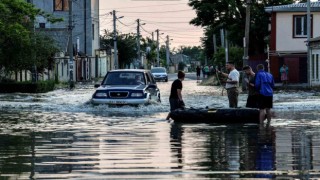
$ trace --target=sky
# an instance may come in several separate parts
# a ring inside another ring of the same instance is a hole
[[[160,45],[165,45],[166,37],[168,34],[170,41],[170,49],[179,49],[180,46],[201,46],[200,37],[203,37],[203,29],[189,24],[189,23],[196,15],[195,11],[187,4],[189,0],[100,0],[100,29],[102,34],[105,29],[112,31],[113,27],[112,15],[109,13],[115,9],[117,17],[123,16],[117,23],[117,30],[123,33],[137,33],[137,24],[136,20],[140,19],[140,24],[144,24],[140,29],[142,37],[152,37],[151,33],[154,32],[154,40],[156,40],[156,34],[155,30],[159,29],[160,39],[159,37]]]

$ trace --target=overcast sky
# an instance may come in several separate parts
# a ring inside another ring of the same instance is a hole
[[[188,0],[112,0],[100,0],[100,27],[102,33],[104,29],[111,31],[113,30],[112,14],[111,16],[110,13],[113,9],[117,11],[117,17],[124,16],[123,18],[119,19],[123,24],[117,21],[117,28],[121,33],[137,32],[137,25],[136,21],[139,17],[141,24],[145,23],[140,30],[143,37],[151,37],[151,33],[158,29],[164,34],[160,35],[160,45],[165,44],[166,36],[169,35],[171,42],[170,48],[184,46],[201,46],[200,39],[203,35],[203,29],[189,24],[189,21],[197,15],[191,7],[187,5]],[[156,41],[156,33],[154,33],[154,38]]]

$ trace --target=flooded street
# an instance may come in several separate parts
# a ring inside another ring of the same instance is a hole
[[[88,103],[94,91],[93,85],[79,85],[72,91],[62,89],[43,94],[0,94],[0,179],[141,179],[162,179],[249,178],[296,178],[301,179],[320,178],[320,97],[314,92],[280,92],[275,94],[274,101],[275,118],[270,123],[260,127],[253,124],[224,125],[214,124],[178,124],[165,120],[169,107],[168,97],[171,84],[176,77],[172,76],[168,83],[163,82],[157,83],[161,91],[162,103],[136,107],[109,107],[104,105],[94,106]],[[195,74],[187,74],[188,78],[184,81],[183,96],[188,107],[228,107],[226,92],[221,96],[222,87],[198,86],[194,78]],[[239,106],[244,106],[247,95],[241,93]]]

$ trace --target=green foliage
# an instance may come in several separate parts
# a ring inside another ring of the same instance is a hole
[[[156,42],[149,38],[144,39],[143,37],[142,39],[142,43],[141,48],[146,51],[146,59],[147,59],[149,64],[149,68],[152,66],[150,65],[154,65],[156,64],[157,54],[156,50],[157,48]],[[148,47],[150,51],[147,51],[147,47]]]
[[[135,34],[124,34],[118,33],[117,40],[118,58],[119,62],[119,66],[120,68],[133,62],[134,59],[137,58],[136,36],[133,35]],[[100,43],[101,41],[101,47],[104,48],[108,48],[111,46],[113,46],[113,33],[109,32],[105,30],[105,34],[104,35],[99,38],[101,38]]]
[[[38,71],[42,71],[45,68],[49,68],[52,63],[52,55],[58,51],[53,40],[40,33],[34,32],[33,24],[34,18],[38,15],[46,17],[51,22],[56,22],[62,20],[54,18],[52,15],[48,15],[40,10],[35,8],[32,4],[28,3],[23,0],[0,0],[0,5],[0,69],[4,67],[6,75],[10,72],[31,69],[35,64],[38,68]]]
[[[51,81],[40,81],[36,83],[28,82],[1,82],[0,85],[0,93],[12,93],[16,92],[27,93],[43,93],[48,92],[54,90],[55,86],[55,81],[53,80]]]
[[[204,52],[202,48],[199,46],[181,46],[179,50],[178,49],[178,53],[180,53],[186,55],[190,57],[191,61],[200,61],[203,65],[205,61],[205,59]]]
[[[217,35],[217,39],[219,41],[220,29],[224,29],[228,30],[228,38],[231,45],[242,47],[245,27],[246,9],[246,0],[226,0],[222,1],[202,0],[189,0],[189,5],[196,11],[197,17],[193,18],[190,23],[194,25],[199,26],[205,27],[205,36],[202,40],[203,47],[205,48],[206,55],[210,58],[212,57],[213,51],[212,35],[215,34]],[[293,0],[267,0],[263,1],[252,1],[251,6],[251,17],[249,45],[249,54],[259,54],[264,53],[264,41],[265,37],[269,35],[268,28],[269,19],[269,15],[264,11],[264,7],[269,6],[287,4],[293,3]]]
[[[243,61],[243,48],[237,47],[230,47],[229,50],[229,61],[231,61],[235,62],[236,67],[242,67]],[[219,47],[216,54],[214,55],[214,59],[213,64],[219,66],[219,67],[223,67],[224,66],[226,61],[225,60],[225,48]]]

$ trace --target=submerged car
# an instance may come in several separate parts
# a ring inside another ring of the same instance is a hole
[[[160,96],[160,92],[154,79],[150,71],[146,70],[139,70],[121,69],[117,70],[109,71],[104,78],[101,84],[95,85],[96,90],[92,97],[91,102],[94,104],[99,104],[132,105],[147,104],[152,101],[156,101],[161,102]]]
[[[161,81],[161,80],[166,82],[168,81],[168,77],[166,69],[162,67],[155,67],[151,69],[151,72],[154,77],[155,80],[160,81]]]

